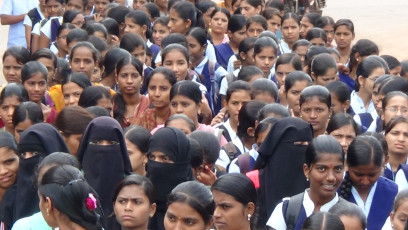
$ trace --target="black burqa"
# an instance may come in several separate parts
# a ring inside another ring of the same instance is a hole
[[[18,152],[38,152],[39,154],[27,159],[20,158],[19,166],[16,184],[7,190],[0,205],[0,220],[6,224],[6,226],[11,227],[14,222],[21,218],[29,216],[39,211],[39,203],[35,174],[38,165],[43,158],[54,152],[69,152],[67,147],[63,139],[57,130],[52,125],[45,123],[39,123],[30,127],[21,133],[20,142],[18,145]]]
[[[303,172],[303,165],[305,162],[305,154],[308,146],[300,144],[302,142],[311,142],[313,138],[313,131],[311,125],[298,118],[286,117],[278,121],[272,128],[263,143],[258,150],[259,156],[255,164],[255,168],[260,170],[259,178],[260,182],[259,197],[258,201],[259,207],[259,215],[257,221],[257,227],[264,227],[267,221],[276,205],[282,198],[292,196],[302,192],[309,186]]]
[[[174,187],[183,182],[192,180],[192,172],[190,164],[190,144],[188,139],[183,132],[175,128],[166,127],[158,130],[150,139],[148,153],[151,153],[156,151],[161,152],[168,156],[174,163],[162,163],[150,160],[148,162],[146,175],[153,183],[155,191],[155,201],[157,206],[155,216],[150,220],[149,229],[154,230],[164,230],[163,222],[167,207],[166,205],[168,196]]]
[[[132,172],[132,169],[127,150],[121,126],[116,120],[110,117],[97,117],[89,123],[84,133],[79,146],[77,154],[77,157],[82,166],[85,178],[91,187],[98,193],[104,215],[101,222],[109,229],[116,229],[118,226],[113,218],[108,218],[113,212],[113,203],[112,199],[116,185],[126,176]],[[109,141],[109,145],[100,145],[100,141],[104,140]]]

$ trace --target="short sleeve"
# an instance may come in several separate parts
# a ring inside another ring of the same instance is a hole
[[[35,24],[31,32],[31,34],[34,34],[40,36],[40,22],[39,22]]]
[[[280,202],[275,208],[272,213],[267,222],[266,225],[274,229],[279,230],[285,230],[287,229],[286,222],[283,215],[283,202]]]
[[[230,162],[230,160],[227,153],[226,154],[225,150],[221,149],[220,152],[219,157],[215,163],[217,165],[222,167],[226,169],[228,165]]]
[[[224,77],[221,81],[221,83],[219,93],[221,95],[226,95],[227,90],[228,88],[228,84],[227,77]]]
[[[48,20],[41,28],[40,30],[41,32],[42,33],[48,38],[50,39],[51,35],[51,21],[53,20]]]
[[[29,26],[32,27],[32,21],[28,15],[25,15],[23,23],[25,26]]]

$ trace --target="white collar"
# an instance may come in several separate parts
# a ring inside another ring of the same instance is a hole
[[[375,192],[377,184],[378,180],[371,188],[365,203],[364,202],[358,192],[353,185],[351,191],[353,196],[356,201],[357,205],[361,208],[366,216],[367,217],[368,217],[371,206]]]
[[[303,202],[303,206],[305,210],[306,214],[306,216],[308,216],[312,215],[315,208],[315,204],[314,203],[309,196],[308,192],[309,192],[310,189],[309,188],[305,190],[304,195]],[[335,193],[335,197],[331,200],[325,204],[321,206],[320,211],[323,212],[328,212],[329,209],[337,203],[338,203],[339,199],[338,195],[339,194]]]

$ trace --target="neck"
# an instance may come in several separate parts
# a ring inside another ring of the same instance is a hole
[[[372,97],[372,96],[368,94],[365,90],[360,89],[357,94],[358,94],[358,95],[362,100],[364,104],[365,109],[367,110],[371,101]]]
[[[169,106],[164,106],[166,107],[157,108],[156,106],[155,110],[156,116],[156,120],[157,124],[161,124],[164,123],[167,118],[167,117],[169,113]]]
[[[323,130],[314,130],[314,138],[325,133],[325,129],[321,129]]]
[[[204,56],[200,56],[202,57],[195,58],[193,59],[191,65],[192,63],[193,68],[195,68],[201,63],[204,58]]]
[[[309,189],[308,194],[310,198],[313,202],[315,206],[314,212],[316,211],[320,211],[320,208],[324,205],[332,200],[335,196],[335,194],[334,193],[332,197],[326,199],[322,199],[322,197],[318,195],[311,192],[311,189]]]
[[[389,155],[389,162],[391,166],[392,170],[393,171],[397,171],[400,164],[405,164],[407,160],[407,154],[393,153],[390,152]]]
[[[5,125],[5,130],[14,136],[14,133],[15,131],[13,126],[9,127],[10,126]]]
[[[241,140],[245,147],[246,148],[250,150],[252,147],[252,146],[255,142],[255,138],[247,137],[242,137]]]
[[[356,79],[356,74],[357,66],[353,66],[353,68],[350,73],[349,75],[352,79]]]
[[[2,200],[2,198],[5,193],[7,189],[0,188],[0,203]]]
[[[115,81],[114,77],[109,75],[110,76],[107,76],[101,79],[100,83],[104,85],[104,86],[108,86],[112,89],[113,89],[115,85]]]
[[[85,228],[71,221],[67,216],[63,215],[59,215],[56,217],[58,228],[59,226],[59,230],[86,230]]]
[[[124,227],[122,225],[121,230],[148,230],[148,221],[147,223],[141,226],[131,227],[132,228]],[[140,173],[139,175],[141,175]]]
[[[236,54],[238,53],[238,48],[239,44],[235,44],[235,43],[230,41],[229,44],[235,55]]]
[[[137,94],[122,94],[126,105],[129,106],[134,105],[138,105],[140,101],[140,95],[141,97],[140,93],[135,93]]]
[[[218,33],[211,31],[211,36],[214,43],[219,44],[221,43],[224,38],[224,34],[222,33]]]
[[[290,50],[292,50],[292,49],[294,42],[290,42],[290,43],[285,40],[285,41],[287,44]]]
[[[350,55],[350,51],[351,49],[350,47],[342,48],[337,47],[338,52],[339,52],[341,57],[340,61],[342,64],[346,64],[348,60]]]
[[[232,129],[236,134],[237,132],[238,121],[232,120],[234,119],[229,119],[229,122]]]
[[[57,56],[65,59],[65,57],[66,57],[68,53],[64,51],[60,50],[58,50]]]

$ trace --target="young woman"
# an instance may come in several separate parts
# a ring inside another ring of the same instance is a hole
[[[196,27],[191,30],[186,37],[189,45],[189,54],[191,67],[194,68],[194,71],[203,78],[202,81],[206,88],[207,92],[206,94],[207,100],[212,111],[217,112],[220,108],[220,102],[217,98],[217,93],[222,77],[228,74],[225,69],[216,62],[210,60],[204,55],[207,44],[207,35],[203,29]]]
[[[144,176],[146,173],[147,156],[148,146],[148,142],[151,136],[150,132],[146,129],[142,127],[136,126],[132,126],[128,128],[130,129],[125,130],[125,140],[127,149],[132,167],[133,172],[140,175]]]
[[[344,226],[344,230],[362,230],[366,229],[367,223],[367,219],[364,213],[363,212],[356,204],[348,202],[342,202],[335,204],[331,209],[330,207],[329,213],[331,213],[339,217]]]
[[[308,185],[307,181],[303,178],[304,173],[302,167],[305,161],[305,153],[308,145],[311,141],[313,137],[313,131],[310,125],[300,119],[291,117],[284,117],[275,123],[262,144],[258,150],[259,156],[255,164],[255,168],[260,170],[259,178],[261,195],[259,200],[263,205],[260,206],[258,221],[257,226],[265,226],[271,212],[277,203],[284,197],[294,195],[305,190]],[[278,184],[281,189],[277,190],[275,189]],[[278,174],[285,175],[285,178],[278,176]]]
[[[381,55],[380,57],[384,59],[385,63],[386,62],[389,69],[390,75],[395,76],[400,76],[401,68],[402,68],[401,65],[400,61],[395,57],[390,55]]]
[[[246,33],[247,37],[253,37],[258,38],[262,32],[266,31],[267,29],[267,22],[265,18],[259,15],[254,15],[247,19],[246,28]]]
[[[230,15],[229,11],[227,9],[223,8],[217,8],[219,7],[215,8],[211,14],[211,18],[209,26],[210,30],[210,35],[212,39],[213,44],[217,46],[221,44],[228,43],[229,39],[227,33]]]
[[[235,140],[237,138],[238,120],[238,115],[243,103],[252,100],[252,91],[250,86],[248,83],[241,81],[235,81],[229,85],[226,95],[224,103],[224,107],[226,107],[226,110],[229,115],[229,119],[217,126],[216,127],[224,130],[223,134],[228,142]]]
[[[89,77],[87,78],[91,79],[93,72],[98,65],[98,61],[99,53],[98,51],[91,43],[87,42],[78,42],[72,49],[69,58],[69,63],[71,67],[72,72],[75,73],[80,72],[84,73]]]
[[[168,196],[173,188],[183,182],[192,180],[192,172],[190,164],[190,144],[188,139],[183,132],[175,128],[166,127],[160,129],[152,135],[149,141],[147,174],[146,175],[152,182],[155,188],[155,194],[154,201],[157,205],[157,210],[155,215],[150,222],[150,227],[153,229],[164,229],[163,222],[166,211],[166,204]],[[172,175],[169,177],[165,175]]]
[[[293,44],[292,48],[292,52],[295,53],[300,56],[302,64],[302,68],[304,68],[306,64],[305,61],[306,54],[307,54],[310,47],[312,46],[310,42],[304,39],[299,39]]]
[[[165,16],[163,16],[154,21],[152,28],[152,38],[157,46],[161,47],[161,40],[169,34],[170,34],[170,31],[168,27],[169,21],[169,17]]]
[[[105,86],[107,86],[116,91],[117,91],[116,78],[116,65],[118,61],[128,56],[129,56],[129,52],[127,50],[120,48],[114,47],[109,49],[104,58],[103,65],[104,70],[100,80],[100,83]],[[139,35],[138,38],[141,40]]]
[[[45,122],[50,123],[54,123],[57,115],[57,111],[52,107],[50,107],[42,103],[44,98],[47,87],[47,70],[45,66],[39,62],[35,61],[32,61],[25,64],[22,69],[22,83],[26,90],[28,94],[29,100],[34,102],[38,104],[41,108],[43,112],[44,116]]]
[[[408,117],[408,96],[402,92],[396,91],[395,92],[391,92],[389,93],[383,98],[382,103],[382,110],[381,119],[383,120],[384,126],[385,128],[392,118],[401,115],[407,117]]]
[[[33,31],[33,37],[31,49],[34,53],[37,49],[44,48],[49,48],[52,42],[54,42],[56,38],[56,33],[58,29],[62,22],[62,16],[64,13],[65,0],[46,0],[46,5],[48,14],[48,18],[49,17],[45,23],[43,21],[34,26]]]
[[[384,61],[380,57],[376,56],[369,56],[361,62],[357,68],[356,74],[355,91],[352,92],[350,98],[350,105],[353,112],[356,116],[357,123],[363,127],[363,131],[367,130],[370,131],[375,131],[378,117],[372,98],[373,88],[374,83],[377,78],[385,74],[387,67]]]
[[[168,198],[168,206],[164,220],[164,224],[165,230],[186,229],[206,229],[213,225],[213,215],[215,206],[213,200],[211,192],[206,186],[195,181],[189,181],[187,182],[183,182],[173,189]],[[195,221],[185,221],[192,219]]]
[[[286,77],[284,81],[284,96],[288,106],[288,110],[293,117],[300,117],[300,108],[299,103],[301,92],[307,87],[312,85],[312,80],[309,75],[301,71],[295,71],[290,73],[286,76]]]
[[[233,15],[229,18],[227,32],[229,42],[217,45],[215,48],[216,50],[216,55],[217,61],[224,69],[228,69],[228,73],[234,71],[233,65],[233,61],[231,61],[231,69],[228,68],[230,66],[229,63],[231,58],[234,58],[234,60],[237,60],[234,54],[239,54],[239,47],[241,43],[246,37],[246,18],[242,15]]]
[[[146,13],[142,11],[132,11],[125,15],[125,25],[124,30],[125,34],[128,33],[135,33],[141,36],[145,42],[147,46],[153,54],[153,59],[154,61],[156,57],[160,50],[160,48],[157,44],[153,44],[150,40],[152,38],[152,34],[150,29],[151,27],[151,23]]]
[[[278,32],[281,28],[281,23],[282,17],[279,11],[275,8],[272,8],[268,7],[262,11],[261,15],[267,20],[268,24],[268,31],[270,31],[276,34],[278,33]]]
[[[19,170],[16,184],[7,191],[2,200],[3,200],[0,212],[5,215],[0,216],[0,221],[4,223],[7,229],[11,229],[11,227],[18,219],[29,216],[39,211],[39,199],[37,191],[32,189],[35,185],[33,177],[40,161],[45,157],[55,152],[69,152],[61,136],[58,132],[52,125],[45,123],[39,123],[30,127],[22,133],[18,147],[19,156],[20,156]]]
[[[260,14],[262,10],[262,6],[263,2],[260,0],[241,0],[240,3],[241,14],[245,16],[247,19],[255,15]]]
[[[356,137],[349,147],[347,154],[347,161],[348,171],[342,183],[341,189],[339,193],[341,197],[359,206],[367,217],[367,229],[378,228],[375,226],[383,226],[388,216],[392,209],[392,203],[398,191],[398,186],[393,182],[380,176],[382,172],[383,158],[383,150],[378,140],[370,136]]]
[[[78,105],[78,103],[80,96],[84,89],[91,86],[92,84],[87,76],[83,73],[74,73],[67,78],[62,80],[61,88],[63,96],[63,101],[65,106],[74,105]]]
[[[28,128],[35,124],[44,122],[44,119],[43,114],[40,107],[35,103],[30,101],[26,101],[17,106],[12,116],[12,120],[15,132],[14,134],[15,140],[16,140],[18,144],[20,139],[20,134]]]
[[[78,106],[68,106],[62,110],[58,115],[55,124],[56,128],[58,129],[64,140],[69,150],[69,153],[75,156],[77,155],[78,148],[82,137],[85,130],[87,126],[94,117],[90,112],[83,108]]]
[[[334,28],[334,39],[341,57],[339,62],[347,66],[348,66],[350,59],[351,47],[351,43],[354,39],[355,35],[354,30],[354,25],[352,21],[348,19],[340,19],[335,23]]]
[[[114,117],[123,126],[121,127],[126,127],[135,122],[136,118],[148,108],[149,104],[149,99],[145,96],[140,94],[140,89],[142,81],[142,74],[143,64],[138,59],[133,56],[128,56],[118,61],[116,68],[116,81],[120,92],[116,94],[113,99],[114,109],[113,111]]]
[[[0,201],[1,201],[8,188],[12,186],[16,182],[19,165],[19,158],[17,152],[17,146],[13,136],[7,132],[0,132],[0,166],[2,169],[0,173],[0,177],[3,178],[0,182]]]
[[[335,23],[333,19],[329,16],[321,16],[316,22],[316,27],[320,28],[324,30],[326,34],[327,40],[326,46],[329,47],[333,47],[332,43],[334,39],[334,29]]]
[[[44,0],[42,0],[37,6],[28,11],[24,18],[23,25],[24,23],[25,33],[25,37],[26,41],[27,49],[31,51],[32,34],[31,33],[34,25],[46,18],[48,17],[48,11],[46,7],[46,4]]]
[[[7,83],[21,83],[21,70],[24,64],[30,61],[31,57],[30,51],[23,47],[15,46],[9,48],[4,52],[2,60],[3,62],[3,75]]]
[[[175,84],[177,80],[174,72],[164,67],[159,67],[152,71],[147,78],[144,83],[146,85],[148,90],[149,100],[155,108],[147,109],[135,120],[134,124],[142,126],[146,128],[150,131],[159,125],[164,123],[170,115],[170,93],[171,87]]]
[[[306,36],[309,30],[315,27],[316,25],[317,20],[321,17],[321,15],[315,12],[309,12],[311,13],[306,13],[302,18],[300,24],[300,30],[299,30],[301,39],[302,38],[306,38]]]
[[[330,92],[325,87],[316,85],[307,87],[301,92],[299,103],[300,111],[300,117],[305,121],[312,125],[314,133],[314,138],[326,132],[327,125],[332,113],[331,104],[331,99]]]
[[[408,170],[406,164],[408,156],[407,154],[408,148],[408,139],[406,135],[408,134],[406,129],[408,126],[408,118],[401,116],[396,116],[390,120],[387,124],[385,128],[385,138],[387,142],[388,150],[388,162],[384,171],[384,176],[389,179],[393,181],[398,185],[399,191],[408,188],[408,183],[405,174]]]
[[[121,225],[122,229],[134,229],[147,230],[148,228],[149,219],[155,214],[156,209],[156,205],[154,202],[154,190],[152,182],[147,178],[143,176],[135,174],[133,174],[126,177],[126,178],[119,182],[113,195],[114,214],[118,223]]]
[[[304,192],[285,200],[277,205],[273,211],[267,223],[268,226],[274,229],[284,229],[288,228],[300,229],[305,219],[315,212],[322,211],[327,211],[334,205],[340,201],[336,191],[340,187],[343,176],[344,168],[344,154],[340,145],[332,136],[326,135],[321,135],[314,139],[307,149],[303,169],[306,180],[310,182],[310,187]],[[297,202],[301,203],[300,213],[290,212],[293,209],[289,209],[293,204],[297,206]],[[298,217],[296,218],[285,218],[288,216]]]
[[[301,60],[299,56],[293,53],[288,53],[280,55],[275,64],[275,74],[273,78],[273,81],[278,84],[277,85],[279,89],[279,93],[280,103],[284,105],[288,104],[287,103],[284,96],[285,92],[284,87],[285,80],[288,74],[289,74],[294,71],[301,71],[302,67]]]
[[[324,86],[331,82],[336,80],[337,74],[337,65],[335,59],[329,54],[323,53],[315,56],[312,61],[311,64],[309,71],[310,71],[310,75],[314,81],[314,85],[320,85]]]
[[[93,106],[99,106],[105,109],[111,114],[112,112],[112,108],[113,108],[111,100],[111,96],[108,89],[106,87],[100,86],[92,86],[85,88],[81,94],[80,99],[79,97],[78,105],[84,108],[87,108]]]
[[[281,54],[286,53],[290,53],[292,49],[294,43],[299,39],[300,35],[300,23],[299,19],[297,15],[293,13],[286,13],[282,18],[282,29],[283,41],[282,39],[279,45],[280,52]]]
[[[271,70],[274,65],[275,64],[278,50],[278,47],[276,43],[271,38],[267,37],[263,37],[258,39],[257,39],[255,43],[254,44],[254,54],[253,52],[254,65],[261,69],[263,72],[265,77],[269,79],[272,79],[273,73]]]
[[[127,151],[122,129],[119,123],[113,118],[104,116],[95,118],[89,123],[83,134],[77,153],[77,157],[83,168],[84,175],[88,182],[95,190],[99,194],[102,207],[103,213],[113,213],[112,194],[114,193],[115,187],[126,175],[130,175],[132,171],[131,165]],[[107,215],[100,219],[102,223],[112,223],[111,217]]]
[[[406,215],[405,211],[408,204],[407,200],[408,196],[408,190],[401,190],[397,195],[393,203],[393,208],[389,215],[388,219],[387,220],[382,229],[385,230],[402,230],[406,228]]]
[[[330,92],[331,96],[331,98],[333,115],[340,113],[349,113],[350,107],[350,92],[348,86],[344,83],[340,81],[334,81],[329,83],[325,86]]]
[[[10,134],[14,135],[15,128],[13,124],[12,116],[17,106],[22,103],[29,100],[28,94],[25,88],[19,84],[14,83],[10,83],[5,86],[2,90],[0,94],[0,107],[1,125],[6,132],[7,130]]]
[[[305,39],[309,41],[312,45],[317,46],[321,46],[325,47],[327,43],[327,39],[326,32],[320,28],[313,28],[309,30],[305,36]]]
[[[304,230],[345,230],[345,226],[341,220],[338,216],[328,212],[318,212],[314,213],[305,219],[304,224],[303,224],[301,229]]]
[[[58,227],[61,229],[69,228],[74,229],[101,229],[100,216],[102,214],[101,209],[101,205],[98,198],[98,195],[92,187],[87,183],[80,170],[72,166],[65,165],[51,167],[43,176],[39,184],[38,190],[39,204],[41,212],[48,225],[54,228]]]
[[[233,230],[231,229],[247,230],[251,230],[252,217],[254,216],[256,208],[257,195],[255,187],[253,183],[249,178],[241,174],[234,173],[230,174],[226,174],[222,176],[211,186],[211,190],[215,204],[215,208],[213,216],[215,225],[217,229]]]
[[[347,114],[343,113],[338,113],[331,117],[331,118],[327,126],[326,133],[332,136],[339,142],[342,147],[345,154],[347,154],[347,151],[350,144],[354,139],[356,136],[360,134],[360,128],[354,120],[353,117]]]
[[[177,128],[184,132],[187,136],[191,134],[192,132],[196,130],[196,125],[193,121],[193,120],[188,117],[184,114],[173,114],[175,115],[171,115],[167,121],[165,122],[164,127],[172,127]]]

